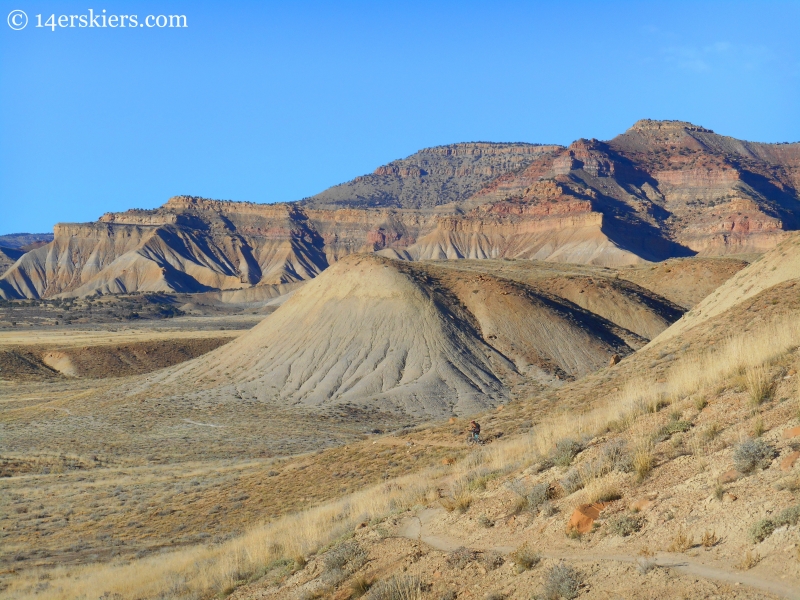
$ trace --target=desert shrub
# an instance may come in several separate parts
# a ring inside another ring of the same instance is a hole
[[[561,487],[563,488],[566,495],[569,495],[583,488],[584,486],[584,479],[581,474],[577,469],[571,469],[560,482]]]
[[[541,561],[541,557],[539,553],[532,550],[526,543],[514,552],[510,554],[510,559],[515,565],[518,572],[520,572],[531,569],[537,565]]]
[[[538,512],[543,504],[549,499],[549,485],[545,483],[540,483],[533,486],[533,487],[527,496],[527,500],[529,509],[535,512]]]
[[[439,600],[457,600],[457,592],[454,590],[449,590],[445,592],[440,596]]]
[[[676,433],[684,433],[690,429],[692,425],[688,421],[682,420],[675,420],[671,419],[669,422],[660,428],[654,437],[658,441],[666,440]]]
[[[716,500],[721,501],[723,498],[725,491],[725,487],[724,489],[723,485],[718,483],[715,488],[714,492],[714,496]]]
[[[557,510],[554,504],[550,501],[546,501],[539,507],[539,511],[541,515],[545,517],[549,517],[555,514]]]
[[[558,600],[563,599],[572,600],[578,596],[582,577],[581,573],[571,566],[562,562],[551,567],[546,573],[544,583],[543,595],[546,600]]]
[[[456,569],[462,569],[469,563],[477,559],[477,553],[474,551],[462,546],[450,552],[446,557],[446,561],[449,566]]]
[[[752,525],[749,530],[749,537],[753,543],[759,543],[771,535],[776,527],[776,525],[774,521],[770,519],[761,519]]]
[[[575,457],[582,449],[581,443],[569,438],[564,438],[557,442],[551,454],[551,459],[554,464],[559,466],[566,467],[570,465]]]
[[[775,519],[775,527],[785,525],[797,525],[800,521],[800,504],[793,506],[785,509],[778,514]]]
[[[742,473],[749,473],[759,468],[766,468],[772,460],[774,455],[774,449],[760,438],[753,440],[746,440],[737,445],[734,451],[734,465],[737,470]]]
[[[515,508],[515,512],[521,512],[526,509],[536,515],[539,512],[540,508],[549,498],[549,485],[545,483],[540,483],[535,485],[529,490],[521,480],[515,480],[508,484],[508,488],[518,495],[518,499]]]
[[[786,491],[795,492],[800,490],[800,477],[790,477],[778,481],[773,484],[774,488],[780,491]]]
[[[344,543],[329,551],[324,558],[324,566],[327,571],[334,571],[339,570],[352,572],[358,569],[366,562],[367,554],[359,544],[354,541]]]
[[[601,452],[601,460],[607,465],[607,469],[622,472],[629,472],[633,469],[632,456],[628,448],[627,442],[623,439],[617,439],[609,442],[604,446]]]
[[[646,522],[646,519],[640,515],[628,513],[622,513],[611,518],[608,522],[608,530],[615,535],[626,537],[636,532],[640,531]]]
[[[407,575],[401,576],[394,576],[386,580],[381,581],[372,587],[367,597],[370,600],[422,600],[424,592],[422,583],[420,579],[416,577]]]
[[[504,563],[504,559],[502,555],[495,551],[484,552],[481,556],[481,562],[488,571],[493,570],[499,567]]]

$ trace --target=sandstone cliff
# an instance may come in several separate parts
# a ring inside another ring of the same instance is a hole
[[[376,252],[402,260],[516,258],[620,267],[684,256],[759,253],[776,246],[788,230],[800,228],[800,144],[764,144],[735,140],[685,122],[643,120],[609,142],[580,139],[568,147],[527,144],[465,143],[426,149],[298,203],[268,205],[210,200],[187,196],[174,197],[159,209],[106,214],[93,224],[58,224],[53,242],[26,254],[0,278],[0,297],[17,298],[141,291],[198,291],[239,289],[259,285],[278,285],[311,279],[340,258],[356,252]]]

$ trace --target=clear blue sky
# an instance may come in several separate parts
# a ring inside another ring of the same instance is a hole
[[[771,142],[800,140],[800,2],[791,2],[441,2],[124,2],[0,0],[0,233],[49,231],[57,221],[92,221],[106,211],[156,207],[177,193],[256,202],[290,201],[308,196],[426,146],[470,140],[554,142],[566,144],[579,137],[609,139],[641,118],[684,119],[739,138]],[[187,29],[174,28],[36,28],[36,14],[83,15],[90,9],[108,14],[187,15]],[[15,32],[6,23],[12,9],[24,10],[30,19],[27,28]]]

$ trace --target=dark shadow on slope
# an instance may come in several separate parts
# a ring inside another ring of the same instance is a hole
[[[800,228],[800,198],[798,198],[797,191],[792,188],[782,189],[777,186],[765,176],[743,169],[739,165],[735,165],[740,169],[740,179],[767,200],[776,214],[772,215],[781,219],[785,229],[795,230]]]
[[[609,239],[622,249],[633,253],[648,261],[659,262],[672,258],[689,257],[697,255],[696,251],[664,237],[658,229],[643,221],[633,222],[621,220],[612,215],[604,213],[603,223],[601,230]]]

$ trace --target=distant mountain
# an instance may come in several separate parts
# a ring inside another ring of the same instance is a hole
[[[270,205],[217,201],[185,196],[172,198],[162,208],[106,214],[93,224],[57,224],[52,243],[29,252],[0,278],[0,297],[23,298],[142,291],[203,291],[295,282],[312,278],[338,259],[356,252],[374,252],[405,260],[487,258],[535,259],[616,267],[685,256],[760,253],[776,246],[789,230],[800,229],[800,144],[766,144],[736,140],[686,122],[644,120],[608,142],[580,139],[568,147],[527,144],[465,143],[427,149],[299,202]]]
[[[30,250],[41,246],[51,242],[54,238],[54,234],[50,233],[38,233],[34,234],[28,233],[16,233],[14,234],[0,235],[0,247],[15,249]]]
[[[564,146],[517,143],[500,143],[479,142],[454,144],[424,149],[410,156],[379,167],[371,174],[360,176],[349,182],[335,186],[301,202],[301,206],[314,209],[359,208],[376,208],[431,209],[446,204],[463,202],[475,194],[488,183],[499,176],[517,171],[529,165],[536,159],[562,150]]]

